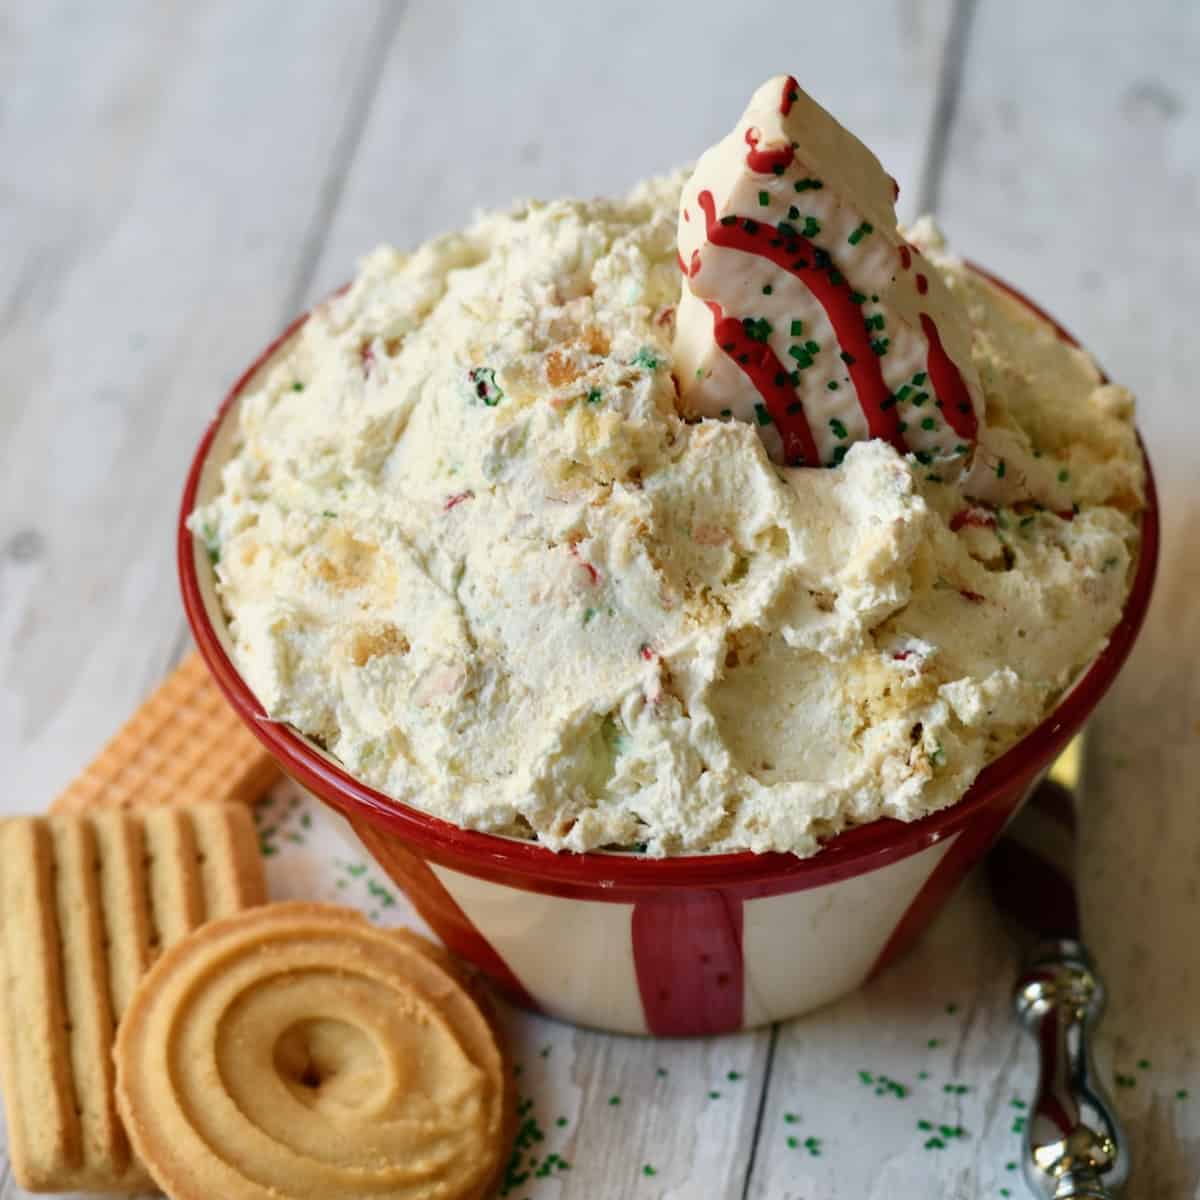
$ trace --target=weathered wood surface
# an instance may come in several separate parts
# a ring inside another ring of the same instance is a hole
[[[1200,292],[1200,17],[1184,0],[1140,4],[909,2],[787,9],[763,2],[701,12],[695,4],[267,3],[77,5],[18,0],[0,18],[0,744],[8,766],[3,811],[35,810],[93,752],[179,652],[183,635],[171,554],[175,509],[188,453],[224,388],[287,318],[350,274],[354,259],[381,239],[407,245],[518,195],[621,191],[643,175],[693,157],[728,125],[761,77],[787,68],[874,146],[904,187],[904,215],[933,199],[956,246],[1026,288],[1080,335],[1142,400],[1142,423],[1163,487],[1168,533],[1157,600],[1146,636],[1098,721],[1084,850],[1086,916],[1113,995],[1100,1058],[1136,1084],[1116,1089],[1135,1144],[1139,1195],[1200,1196],[1200,812],[1193,800],[1200,769],[1200,611],[1196,608],[1200,353],[1191,328]],[[912,956],[857,996],[781,1028],[712,1042],[654,1043],[585,1033],[513,1012],[509,1018],[533,1115],[570,1168],[528,1181],[513,1197],[922,1198],[1021,1195],[1012,1102],[1030,1086],[1031,1055],[1007,1014],[1016,949],[977,882],[970,884]]]

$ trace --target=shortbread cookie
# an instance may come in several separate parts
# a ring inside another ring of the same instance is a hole
[[[205,801],[254,802],[279,777],[278,767],[225,701],[199,654],[193,652],[153,693],[97,756],[51,805],[52,813],[105,808],[137,808]]]
[[[366,1196],[384,1200],[478,1200],[499,1174],[511,1129],[511,1094],[506,1063],[494,1029],[464,986],[437,961],[437,950],[408,937],[373,928],[354,910],[301,902],[269,905],[204,927],[167,952],[140,983],[117,1038],[118,1104],[131,1140],[160,1187],[176,1200],[280,1200]]]
[[[0,1073],[8,1122],[8,1150],[17,1182],[33,1191],[138,1191],[153,1184],[133,1155],[116,1113],[112,1057],[115,1028],[140,979],[160,951],[204,921],[265,901],[265,885],[253,822],[247,808],[230,805],[199,805],[134,814],[116,811],[0,820]]]

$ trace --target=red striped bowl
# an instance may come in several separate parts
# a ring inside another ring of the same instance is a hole
[[[305,737],[286,725],[271,722],[235,666],[208,556],[184,524],[197,502],[212,498],[232,447],[238,399],[268,361],[304,322],[302,316],[273,343],[234,385],[200,443],[186,481],[178,530],[178,564],[186,613],[201,652],[230,702],[287,773],[347,817],[368,849],[451,949],[479,966],[517,1003],[578,1024],[614,1031],[674,1035],[721,1033],[797,1015],[858,987],[908,948],[987,849],[1062,747],[1082,725],[1112,683],[1139,632],[1151,594],[1158,552],[1159,517],[1149,462],[1140,554],[1125,610],[1106,647],[1050,715],[1011,749],[984,769],[959,804],[910,824],[885,819],[841,833],[808,860],[784,854],[711,854],[652,859],[624,853],[556,854],[534,844],[466,830],[391,799],[356,779]],[[994,279],[1073,342],[1070,335],[1020,293]]]

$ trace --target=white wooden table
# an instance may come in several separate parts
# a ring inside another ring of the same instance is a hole
[[[1161,484],[1166,533],[1157,599],[1139,649],[1098,717],[1083,849],[1085,919],[1112,993],[1099,1053],[1133,1140],[1137,1197],[1200,1197],[1200,558],[1200,11],[1192,0],[958,0],[802,4],[379,2],[80,3],[9,0],[0,16],[0,747],[3,811],[37,810],[75,772],[186,647],[171,542],[183,471],[198,434],[230,380],[287,319],[349,274],[355,258],[382,239],[408,245],[514,195],[619,192],[643,175],[693,157],[727,128],[761,79],[787,69],[875,148],[901,184],[904,216],[934,204],[957,248],[1021,285],[1081,336],[1141,399],[1141,421]],[[510,1193],[516,1198],[894,1198],[1022,1196],[1012,1101],[1030,1087],[1032,1054],[1008,1016],[1015,952],[976,880],[907,960],[851,999],[776,1029],[705,1042],[654,1043],[589,1034],[513,1013],[522,1088],[552,1150],[571,1163]],[[906,1096],[861,1080],[860,1072],[901,1082]],[[0,1197],[19,1195],[5,1171]]]

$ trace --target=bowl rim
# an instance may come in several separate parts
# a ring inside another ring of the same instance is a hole
[[[228,412],[262,367],[306,322],[316,305],[293,320],[234,382],[203,434],[191,462],[182,495],[177,530],[177,564],[186,616],[199,650],[224,694],[254,735],[290,775],[347,814],[381,824],[412,847],[482,877],[513,877],[532,886],[639,890],[705,886],[780,887],[797,890],[857,875],[912,855],[956,833],[1003,797],[1014,780],[1031,777],[1062,749],[1103,697],[1129,654],[1144,621],[1153,588],[1159,550],[1159,512],[1154,476],[1140,434],[1138,440],[1145,472],[1145,496],[1137,567],[1119,619],[1102,650],[1049,714],[1014,745],[984,767],[957,803],[908,823],[887,816],[839,832],[811,856],[802,859],[788,852],[712,852],[656,858],[627,852],[556,852],[538,843],[467,829],[393,798],[355,778],[284,723],[270,719],[224,649],[208,613],[197,573],[198,540],[187,526],[210,450]],[[1016,288],[972,262],[968,267],[1046,321],[1064,341],[1078,348],[1080,342],[1055,319]]]

